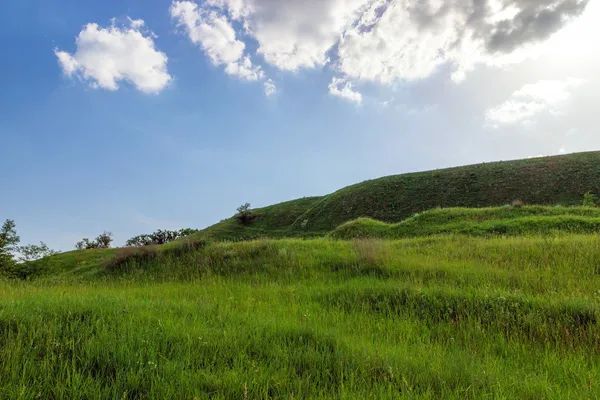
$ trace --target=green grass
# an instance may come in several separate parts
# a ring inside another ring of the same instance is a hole
[[[283,239],[156,248],[143,253],[86,251],[61,255],[72,262],[61,269],[56,258],[52,272],[30,282],[0,281],[0,398],[14,399],[231,398],[374,398],[515,398],[522,399],[600,397],[600,236],[592,235],[481,238],[458,235],[396,240]]]
[[[209,237],[221,240],[244,240],[255,239],[265,237],[277,237],[304,236],[300,233],[291,235],[290,228],[297,219],[306,212],[322,198],[320,197],[308,197],[253,210],[256,219],[250,225],[242,225],[234,218],[229,218],[207,228],[197,235],[201,237]],[[304,235],[305,236],[310,236],[310,232]]]
[[[493,207],[477,209],[461,208],[436,209],[417,214],[399,223],[391,224],[367,218],[361,218],[344,223],[331,232],[331,236],[340,239],[365,238],[382,238],[393,239],[416,237],[440,234],[461,234],[473,236],[512,235],[542,235],[600,233],[600,209],[591,207],[559,207],[537,206],[509,207]]]
[[[390,223],[400,222],[418,213],[434,208],[471,207],[469,208],[501,206],[518,199],[528,204],[573,206],[582,204],[583,195],[589,191],[600,195],[600,152],[588,152],[565,155],[510,161],[488,163],[430,171],[390,176],[367,181],[347,187],[325,196],[296,200],[256,210],[258,218],[254,224],[242,226],[233,219],[224,220],[201,233],[219,240],[235,240],[268,237],[306,237],[322,235],[349,221],[363,217]]]

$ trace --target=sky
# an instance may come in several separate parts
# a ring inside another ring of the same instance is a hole
[[[0,192],[0,219],[14,219],[23,244],[43,241],[56,250],[70,250],[81,237],[93,238],[104,230],[112,232],[118,246],[130,237],[160,229],[203,228],[233,215],[237,206],[249,202],[254,208],[301,197],[327,194],[347,185],[382,176],[482,162],[551,155],[599,149],[600,0],[314,0],[296,1],[262,0],[149,1],[139,0],[31,0],[0,3]]]

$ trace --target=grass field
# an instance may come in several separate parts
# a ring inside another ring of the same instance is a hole
[[[76,252],[59,255],[72,261],[62,270],[58,261],[48,265],[49,273],[31,282],[0,282],[0,397],[9,399],[206,398],[248,399],[269,398],[473,398],[564,399],[600,397],[600,236],[594,235],[477,238],[460,235],[397,240],[282,239],[232,243],[210,243],[181,250],[176,248]]]

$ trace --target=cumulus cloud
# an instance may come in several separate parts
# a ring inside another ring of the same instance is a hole
[[[570,78],[563,81],[557,80],[542,80],[532,84],[527,84],[512,94],[510,99],[499,105],[488,110],[486,114],[486,118],[487,122],[493,125],[502,124],[514,124],[520,122],[526,123],[531,122],[531,118],[542,112],[547,111],[553,114],[560,113],[561,108],[570,97],[573,89],[581,85],[584,81],[580,79]]]
[[[543,0],[539,1],[517,0],[490,0],[446,2],[439,0],[381,0],[373,3],[362,20],[343,34],[339,44],[339,69],[350,77],[386,83],[399,79],[411,81],[428,77],[442,64],[453,65],[453,79],[460,81],[473,66],[479,63],[495,65],[521,61],[527,48],[547,38],[584,10],[587,0]]]
[[[267,79],[263,70],[272,67],[285,71],[320,68],[328,68],[347,80],[330,82],[329,93],[356,102],[363,101],[350,83],[374,82],[385,85],[429,78],[439,70],[450,71],[452,80],[460,81],[479,64],[500,66],[517,63],[546,51],[544,43],[585,11],[590,0],[316,0],[294,1],[268,0],[205,0],[198,5],[192,0],[172,2],[171,15],[178,25],[184,29],[192,41],[200,46],[215,65],[224,65],[226,73],[247,80]],[[537,102],[516,102],[506,106],[499,114],[521,115],[523,119],[538,113],[541,107]],[[249,39],[253,46],[246,46]]]
[[[476,63],[498,64],[522,61],[525,49],[547,38],[583,12],[589,0],[460,0],[449,2],[441,0],[325,0],[290,1],[270,0],[207,0],[208,6],[222,15],[228,15],[243,26],[244,33],[254,38],[258,43],[257,53],[263,56],[266,62],[282,70],[294,71],[303,68],[314,68],[330,64],[346,76],[356,79],[390,83],[396,80],[414,80],[429,77],[442,63],[454,66],[454,79],[461,79]]]
[[[190,40],[202,48],[214,65],[225,65],[225,73],[245,80],[258,80],[264,76],[260,66],[254,65],[249,56],[244,54],[245,48],[245,43],[237,38],[236,31],[226,16],[208,8],[199,7],[196,3],[188,1],[175,1],[171,7],[171,16],[180,27],[184,28]]]
[[[268,79],[268,80],[264,82],[264,86],[265,94],[266,96],[270,96],[274,95],[277,91],[277,89],[275,83],[270,79]]]
[[[114,23],[105,29],[94,23],[87,24],[76,38],[76,50],[73,54],[56,49],[55,53],[65,75],[72,77],[76,76],[90,83],[92,87],[105,89],[113,91],[119,89],[119,81],[126,81],[132,84],[139,90],[145,93],[157,93],[164,89],[172,79],[168,72],[167,67],[168,58],[165,54],[155,49],[153,32],[141,32],[145,21],[129,19],[129,26],[117,27]]]
[[[329,92],[330,94],[358,104],[362,103],[362,94],[354,90],[352,83],[343,78],[334,77],[329,85]]]

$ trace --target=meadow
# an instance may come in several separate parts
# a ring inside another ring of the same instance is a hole
[[[340,240],[334,238],[258,240],[242,242],[193,242],[147,249],[89,250],[62,254],[37,263],[28,281],[0,280],[0,398],[11,399],[204,399],[329,398],[352,399],[385,398],[564,399],[600,397],[600,238],[599,234],[561,234],[478,237],[454,234],[391,240],[367,239]]]

